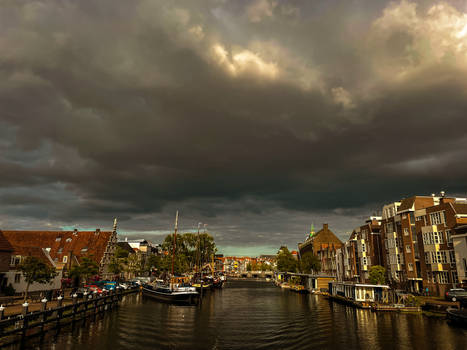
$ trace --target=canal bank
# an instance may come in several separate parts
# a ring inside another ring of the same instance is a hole
[[[277,288],[274,284],[246,280],[228,281],[224,289],[215,291],[206,296],[201,306],[178,306],[160,303],[145,299],[140,294],[124,297],[119,309],[67,332],[61,332],[54,337],[30,344],[30,348],[53,349],[82,349],[86,348],[107,349],[267,349],[390,349],[398,348],[405,349],[421,348],[426,349],[464,349],[467,330],[449,326],[444,320],[432,319],[419,315],[388,313],[374,313],[331,302],[318,295],[302,295]]]

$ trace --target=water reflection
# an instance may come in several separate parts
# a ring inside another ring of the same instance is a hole
[[[139,295],[127,296],[119,309],[73,330],[61,332],[56,338],[48,338],[42,343],[30,343],[30,347],[49,349],[81,349],[85,348],[108,349],[311,349],[331,348],[336,349],[431,349],[440,348],[448,350],[465,348],[467,336],[466,330],[451,327],[443,320],[427,318],[423,316],[391,313],[375,313],[331,302],[318,295],[299,295],[262,282],[229,282],[224,290],[213,292],[205,297],[201,306],[177,306],[158,303],[152,300],[146,300]]]

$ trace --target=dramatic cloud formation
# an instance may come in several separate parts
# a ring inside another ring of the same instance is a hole
[[[110,227],[114,216],[120,218],[120,231],[158,237],[171,228],[175,209],[180,209],[185,229],[190,230],[200,221],[208,223],[220,245],[230,252],[253,247],[271,251],[281,244],[293,245],[302,240],[312,221],[318,226],[326,220],[342,237],[387,202],[414,194],[427,194],[444,189],[450,194],[466,193],[467,124],[467,9],[463,1],[293,1],[271,0],[239,1],[216,0],[196,1],[121,0],[87,1],[35,1],[5,0],[0,7],[0,228]]]

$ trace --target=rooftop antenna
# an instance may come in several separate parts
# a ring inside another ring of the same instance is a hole
[[[178,209],[176,212],[175,226],[174,231],[173,245],[172,260],[172,276],[174,276],[174,261],[176,246],[176,236],[178,228]]]

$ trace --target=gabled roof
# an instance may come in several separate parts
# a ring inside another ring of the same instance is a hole
[[[33,257],[37,258],[42,261],[51,266],[55,266],[55,265],[49,254],[43,249],[38,247],[27,247],[15,246],[13,247],[14,249],[13,254],[16,255],[24,257]]]
[[[100,264],[108,243],[113,233],[112,231],[102,231],[98,230],[94,231],[4,231],[0,231],[15,249],[19,247],[26,248],[30,247],[49,248],[48,253],[52,259],[58,258],[61,262],[64,255],[70,255],[70,252],[80,260],[84,256],[92,256],[93,260]]]
[[[12,252],[13,250],[13,248],[9,242],[4,236],[0,230],[0,252]]]

